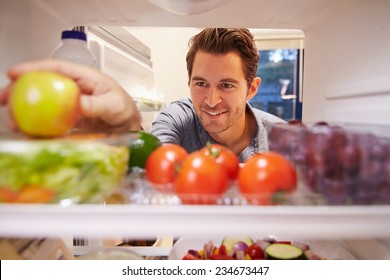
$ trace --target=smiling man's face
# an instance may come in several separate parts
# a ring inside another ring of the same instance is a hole
[[[253,97],[251,91],[248,87],[243,71],[241,59],[238,54],[232,52],[217,55],[208,53],[202,51],[198,51],[195,57],[190,82],[190,88],[192,101],[196,112],[203,126],[213,138],[213,134],[219,134],[228,131],[242,128],[245,124],[245,115],[246,101]]]

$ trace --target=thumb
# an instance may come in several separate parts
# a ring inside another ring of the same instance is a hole
[[[80,102],[81,112],[83,116],[90,118],[100,117],[107,109],[107,105],[104,99],[105,98],[99,98],[99,96],[87,95],[81,95],[80,98]]]
[[[104,95],[81,95],[80,100],[81,114],[85,117],[91,119],[100,119],[106,123],[114,126],[123,123],[127,117],[126,113],[126,109],[124,105],[124,101],[116,95],[102,94]]]

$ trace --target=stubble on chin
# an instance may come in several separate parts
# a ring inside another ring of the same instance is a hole
[[[212,120],[209,119],[206,112],[205,114],[204,111],[200,116],[199,118],[201,123],[204,128],[209,134],[214,133],[221,133],[225,131],[229,128],[229,123],[220,121]]]

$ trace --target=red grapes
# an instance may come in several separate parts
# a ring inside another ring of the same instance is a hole
[[[390,139],[380,137],[370,133],[362,133],[335,125],[330,125],[325,122],[320,122],[310,127],[298,122],[293,122],[288,124],[278,124],[273,126],[269,132],[269,146],[271,150],[281,153],[291,160],[301,172],[300,173],[304,182],[313,192],[321,194],[327,204],[390,204]]]

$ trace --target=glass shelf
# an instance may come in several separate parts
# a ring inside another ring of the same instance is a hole
[[[32,205],[0,204],[0,236],[21,237],[41,237],[71,235],[83,235],[93,237],[125,236],[129,238],[153,238],[159,236],[216,237],[228,235],[236,235],[263,236],[271,234],[293,238],[318,239],[390,238],[390,205],[356,206],[219,206],[163,205],[159,206],[127,205],[76,205],[64,208],[57,205]]]

